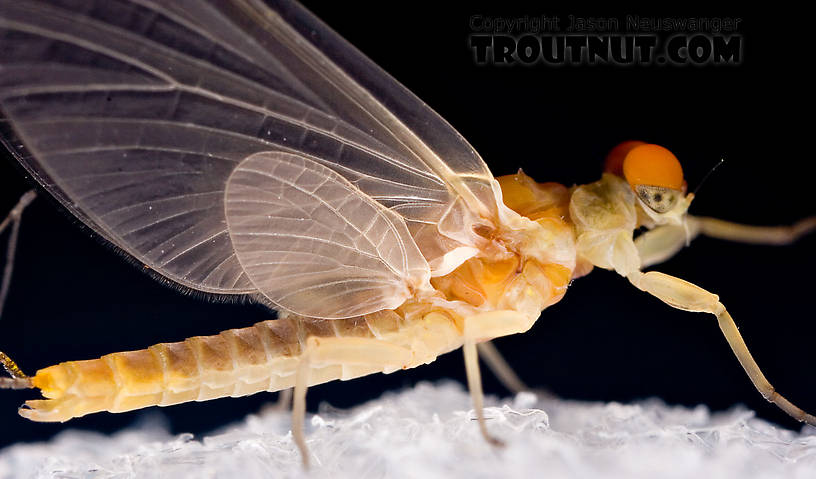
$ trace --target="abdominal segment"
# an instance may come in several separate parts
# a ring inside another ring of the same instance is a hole
[[[142,350],[109,354],[97,359],[65,362],[38,371],[31,381],[47,399],[27,401],[20,411],[22,416],[35,421],[58,422],[100,411],[122,412],[155,405],[166,406],[191,401],[201,401],[223,397],[239,397],[263,391],[277,391],[294,386],[296,369],[308,348],[312,347],[309,363],[309,386],[337,379],[347,380],[376,372],[387,373],[432,362],[438,355],[462,346],[461,323],[453,314],[414,304],[398,312],[389,310],[351,319],[323,320],[289,316],[282,319],[265,321],[246,328],[228,330],[214,336],[194,337],[180,342],[158,344]]]

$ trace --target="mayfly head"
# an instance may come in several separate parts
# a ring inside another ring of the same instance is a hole
[[[639,207],[657,224],[681,224],[694,195],[686,194],[687,188],[680,162],[672,152],[661,146],[640,141],[626,141],[613,148],[607,156],[604,170],[624,178],[635,193]]]

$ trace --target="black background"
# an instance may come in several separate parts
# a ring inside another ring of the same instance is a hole
[[[496,175],[512,173],[519,167],[540,181],[586,183],[599,178],[604,153],[622,139],[639,139],[668,146],[682,160],[691,189],[723,155],[727,162],[705,183],[692,207],[692,213],[757,224],[785,224],[816,213],[813,187],[811,107],[805,22],[792,13],[771,17],[736,8],[659,11],[639,9],[588,9],[505,2],[491,6],[471,3],[441,9],[439,2],[408,2],[397,9],[384,3],[308,2],[314,12],[441,114],[475,146]],[[574,283],[563,301],[546,310],[530,332],[496,342],[527,383],[548,388],[563,397],[599,401],[631,401],[656,395],[671,404],[705,404],[718,411],[742,402],[766,419],[797,430],[797,424],[761,398],[738,365],[711,316],[677,311],[638,291],[614,273],[598,270]],[[16,274],[4,317],[0,321],[0,347],[30,373],[58,361],[88,358],[248,325],[271,317],[261,306],[211,303],[167,288],[116,256],[42,197],[29,208],[23,223]],[[468,43],[468,19],[475,14],[507,17],[545,14],[588,16],[661,15],[742,17],[744,60],[741,65],[696,67],[652,66],[502,67],[474,65]],[[658,269],[698,284],[718,294],[736,320],[752,352],[772,383],[795,403],[812,412],[816,407],[813,295],[816,236],[789,247],[766,247],[732,244],[703,238]],[[312,410],[323,400],[344,408],[421,380],[464,379],[461,353],[455,352],[416,370],[324,385],[308,391]],[[134,422],[143,412],[93,415],[64,424],[34,424],[18,417],[15,410],[33,391],[2,391],[0,398],[0,445],[47,438],[69,427],[114,432]],[[254,412],[275,396],[261,393],[252,397],[186,404],[162,409],[174,432],[205,432]],[[10,161],[0,161],[0,211],[6,212],[30,185]],[[483,376],[488,394],[506,394],[489,373]]]

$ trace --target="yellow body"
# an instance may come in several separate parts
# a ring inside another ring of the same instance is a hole
[[[463,346],[468,380],[483,435],[493,443],[484,422],[476,342],[527,331],[544,309],[562,298],[571,280],[597,267],[614,270],[635,286],[677,309],[715,314],[722,332],[749,377],[764,397],[798,420],[816,426],[816,418],[791,403],[773,388],[752,358],[732,318],[716,295],[684,280],[655,271],[643,272],[644,268],[668,258],[698,234],[749,242],[786,243],[816,229],[816,218],[809,218],[789,227],[749,227],[685,214],[694,195],[681,196],[664,211],[658,211],[621,176],[607,173],[597,182],[568,189],[553,183],[538,184],[522,173],[498,179],[506,208],[500,208],[496,224],[473,228],[482,239],[483,250],[446,274],[431,278],[432,291],[414,295],[397,308],[353,318],[329,320],[282,314],[280,319],[265,321],[248,328],[229,330],[214,336],[190,338],[182,342],[156,345],[143,350],[110,354],[94,360],[66,362],[40,370],[32,379],[25,376],[7,356],[0,354],[0,362],[13,377],[0,384],[2,388],[36,387],[47,399],[27,401],[20,414],[35,421],[62,421],[98,411],[120,412],[155,405],[166,405],[295,388],[295,418],[304,417],[306,386],[338,379],[345,380],[377,372],[387,373],[428,363],[440,355]],[[296,419],[292,431],[301,451],[307,451],[300,422]],[[634,231],[642,226],[649,230],[634,238]]]
[[[310,344],[327,343],[335,347],[317,348],[309,359],[309,386],[337,379],[346,380],[378,372],[388,373],[429,363],[441,355],[464,345],[467,323],[478,340],[528,330],[542,309],[560,300],[573,276],[574,250],[560,253],[573,261],[546,262],[512,250],[525,238],[505,237],[500,230],[493,239],[505,252],[498,257],[472,257],[447,275],[431,279],[439,295],[438,302],[409,300],[399,308],[350,319],[326,320],[287,315],[246,328],[228,330],[214,336],[189,338],[183,342],[158,344],[143,350],[109,354],[94,360],[64,362],[38,371],[31,382],[48,399],[27,401],[19,413],[34,421],[62,421],[100,411],[121,412],[155,405],[166,406],[183,402],[242,396],[264,391],[277,391],[293,387],[299,362]],[[506,206],[532,221],[557,244],[573,245],[574,230],[568,219],[570,192],[560,184],[537,184],[521,173],[499,178]]]

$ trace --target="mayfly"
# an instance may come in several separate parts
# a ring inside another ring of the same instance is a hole
[[[302,7],[288,0],[184,0],[30,1],[0,0],[0,97],[2,141],[40,186],[87,226],[128,256],[175,285],[219,297],[245,297],[267,305],[278,317],[249,327],[89,360],[59,363],[28,377],[2,352],[0,360],[12,377],[0,379],[0,388],[38,388],[46,399],[26,401],[19,414],[34,421],[62,421],[100,411],[121,411],[294,388],[293,435],[305,461],[308,457],[302,428],[307,387],[324,382],[415,367],[462,346],[468,383],[482,435],[492,442],[483,418],[479,351],[511,386],[519,386],[488,340],[527,331],[545,308],[561,300],[570,282],[597,267],[616,271],[636,287],[679,309],[713,314],[734,353],[760,393],[796,419],[815,425],[816,420],[777,393],[754,362],[729,313],[716,295],[676,277],[644,269],[670,257],[698,235],[755,243],[787,243],[816,228],[816,217],[789,227],[751,227],[687,214],[691,201],[678,158],[661,146],[630,140],[610,152],[602,178],[594,183],[569,188],[555,183],[538,183],[521,172],[495,179],[477,153],[447,122]],[[0,227],[11,227],[7,261],[0,297],[6,295],[21,212],[34,196],[29,193]]]

